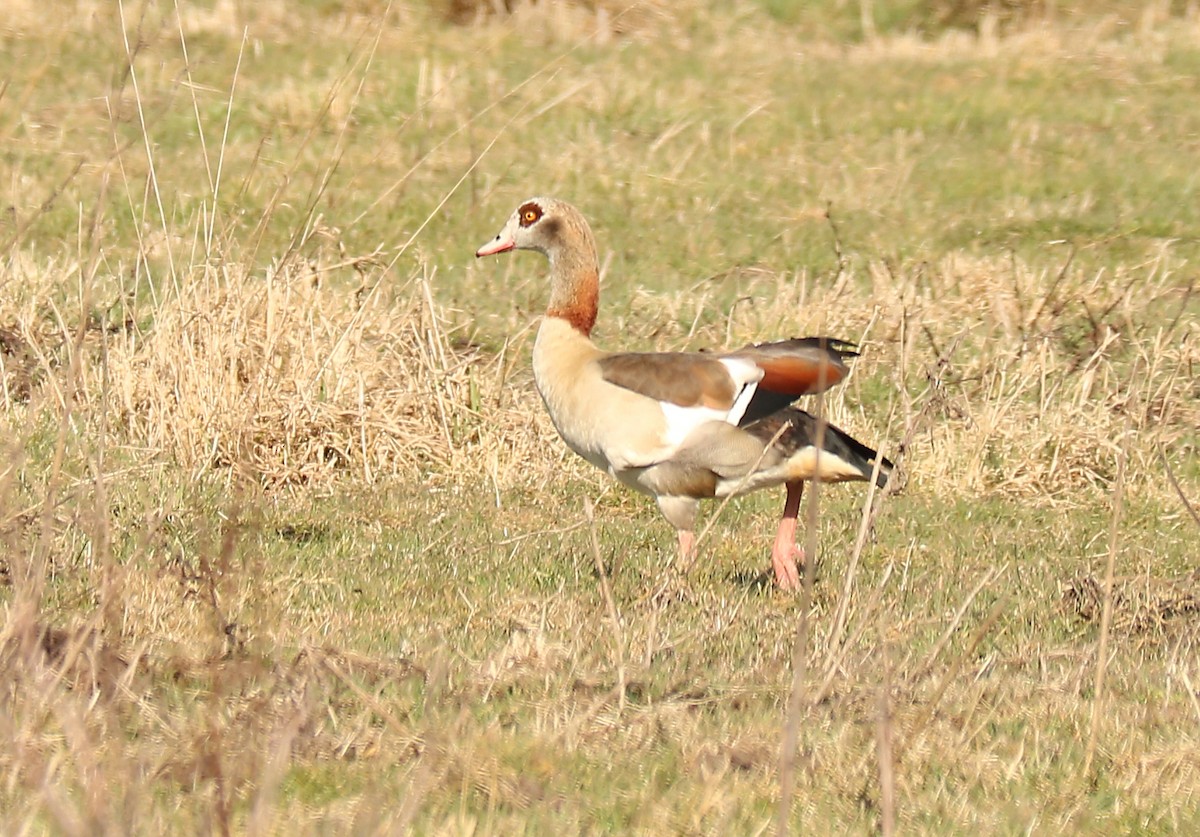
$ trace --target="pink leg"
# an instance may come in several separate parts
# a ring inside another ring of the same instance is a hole
[[[693,531],[680,529],[677,533],[678,535],[679,551],[679,566],[681,570],[687,567],[690,563],[694,556],[695,550],[695,535]]]
[[[799,589],[800,579],[797,564],[797,558],[802,564],[805,559],[804,551],[795,544],[795,538],[798,512],[803,491],[803,481],[795,481],[786,483],[787,494],[784,512],[780,522],[772,551],[772,564],[777,584],[783,589],[790,590]]]

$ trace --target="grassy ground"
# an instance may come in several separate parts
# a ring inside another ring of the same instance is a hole
[[[372,3],[36,4],[13,0],[0,27],[0,383],[0,811],[14,833],[762,833],[776,827],[781,798],[791,828],[818,833],[1185,833],[1200,829],[1200,551],[1199,112],[1200,17],[1175,3],[876,3],[546,4],[486,15],[469,2],[432,6]],[[471,254],[529,194],[565,196],[593,220],[605,269],[598,342],[635,348],[713,347],[824,332],[863,342],[851,379],[825,403],[831,418],[901,463],[898,491],[821,490],[812,599],[778,593],[762,579],[781,496],[746,497],[713,514],[699,563],[664,596],[674,536],[654,510],[566,452],[540,408],[528,368],[533,323],[545,300],[544,265],[528,254],[475,264]]]

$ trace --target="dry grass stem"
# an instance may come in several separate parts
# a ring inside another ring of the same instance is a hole
[[[955,634],[970,606],[979,593],[1008,571],[1009,567],[1006,565],[1001,567],[989,567],[978,583],[974,586],[955,611],[945,630],[933,647],[924,661],[914,674],[914,679],[922,678],[935,669],[937,663],[942,653]]]
[[[625,657],[626,649],[623,624],[613,596],[607,570],[603,561],[597,536],[593,505],[589,498],[584,499],[584,509],[590,530],[591,548],[605,606],[611,625],[617,682],[616,688],[619,714],[624,712],[627,698]]]
[[[1003,615],[1009,604],[1007,599],[1001,598],[993,607],[974,633],[964,648],[941,677],[935,689],[914,723],[910,727],[909,734],[911,738],[926,728],[951,684],[959,677],[969,658],[973,656],[979,645]]]
[[[815,406],[816,430],[813,442],[815,453],[813,470],[816,477],[808,483],[808,504],[806,510],[806,541],[799,617],[791,655],[792,678],[787,700],[783,734],[780,740],[779,767],[779,796],[774,832],[779,836],[789,833],[800,727],[804,710],[803,690],[807,676],[809,648],[809,621],[812,604],[813,579],[817,566],[817,545],[821,483],[820,474],[820,459],[824,446],[827,423],[824,407],[825,367],[821,366],[818,375]]]
[[[1100,717],[1103,710],[1105,680],[1108,664],[1108,649],[1113,610],[1114,579],[1122,515],[1124,510],[1125,476],[1128,458],[1129,441],[1133,428],[1133,419],[1137,400],[1140,365],[1136,360],[1131,370],[1127,390],[1128,397],[1126,407],[1127,422],[1119,444],[1110,518],[1108,545],[1104,579],[1102,611],[1096,655],[1096,663],[1093,686],[1091,721],[1084,764],[1084,773],[1090,773],[1095,756],[1100,727]]]
[[[881,664],[882,678],[879,688],[877,710],[878,714],[876,735],[877,744],[880,822],[880,832],[886,837],[896,834],[896,797],[893,748],[894,724],[891,707],[891,679],[890,656],[886,639],[881,642]],[[885,637],[885,626],[880,623],[880,635]]]
[[[1158,449],[1159,456],[1166,474],[1170,483],[1178,496],[1181,503],[1193,521],[1200,527],[1200,514],[1189,500],[1179,482],[1161,446]]]

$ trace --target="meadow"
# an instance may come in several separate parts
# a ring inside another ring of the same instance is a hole
[[[375,0],[122,2],[5,0],[0,20],[0,828],[10,834],[327,834],[1198,833],[1200,822],[1200,9],[1185,2],[786,2],[778,0],[385,3]],[[528,357],[547,290],[540,256],[472,257],[522,199],[541,193],[571,200],[590,218],[602,253],[601,346],[646,350],[714,349],[791,336],[833,334],[861,345],[851,375],[818,408],[899,466],[887,490],[823,485],[805,497],[811,561],[803,594],[778,592],[765,574],[782,490],[708,508],[698,561],[676,580],[674,533],[653,507],[574,456],[557,437],[534,390]]]

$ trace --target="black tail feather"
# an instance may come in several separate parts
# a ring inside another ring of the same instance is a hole
[[[776,446],[789,450],[796,451],[815,444],[818,433],[818,421],[813,415],[796,408],[785,408],[777,411],[746,426],[745,430],[767,441],[776,437]],[[881,488],[886,485],[894,466],[892,462],[836,426],[826,423],[823,438],[822,449],[852,465],[861,472],[863,481],[869,481],[876,472],[876,462],[879,462],[876,485]]]

